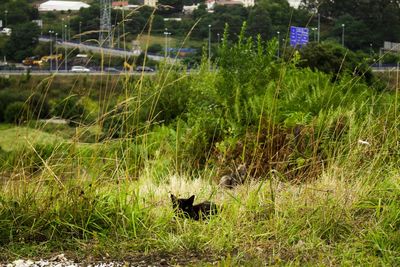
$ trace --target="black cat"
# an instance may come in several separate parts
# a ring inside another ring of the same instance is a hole
[[[206,201],[196,205],[193,205],[194,201],[195,195],[192,195],[190,198],[186,199],[178,198],[172,194],[171,193],[171,197],[173,208],[174,210],[177,215],[182,216],[196,220],[198,220],[202,218],[207,218],[211,215],[213,215],[217,214],[217,207],[214,203]]]

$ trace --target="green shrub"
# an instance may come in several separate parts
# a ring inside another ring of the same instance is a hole
[[[61,100],[56,103],[53,108],[52,115],[67,119],[74,123],[78,123],[81,122],[84,117],[85,112],[85,108],[84,107],[80,102],[80,101],[79,97],[75,96],[71,96],[69,97]]]
[[[301,58],[302,60],[299,65],[302,67],[309,67],[313,70],[318,70],[327,73],[336,75],[338,74],[349,73],[364,77],[368,83],[372,82],[372,73],[367,63],[365,54],[358,53],[357,54],[347,49],[336,43],[325,42],[323,43],[310,43],[306,46],[300,49]]]
[[[148,47],[148,52],[153,53],[158,53],[162,51],[163,49],[163,47],[159,44],[153,44]]]
[[[0,90],[7,88],[11,85],[10,79],[8,78],[0,77]]]
[[[8,105],[4,113],[4,118],[6,122],[13,123],[20,123],[24,121],[28,118],[28,115],[29,109],[25,103],[17,101],[12,103]]]
[[[48,102],[47,98],[43,97],[40,93],[35,93],[31,94],[30,92],[26,91],[21,92],[9,89],[11,90],[4,90],[0,92],[0,122],[5,120],[5,111],[9,105],[15,102],[21,102],[25,103],[27,108],[29,108],[30,113],[25,115],[29,115],[29,118],[45,118],[49,116],[50,112],[50,106]]]

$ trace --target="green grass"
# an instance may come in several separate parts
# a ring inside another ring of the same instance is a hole
[[[7,125],[0,127],[0,146],[9,152],[0,154],[0,260],[10,260],[20,257],[44,257],[63,251],[77,259],[101,259],[106,254],[109,259],[120,260],[163,255],[172,263],[184,265],[207,265],[211,259],[224,266],[239,265],[257,266],[262,265],[396,265],[400,257],[399,213],[398,94],[393,91],[378,91],[350,72],[336,79],[331,75],[297,68],[299,59],[295,57],[289,62],[276,61],[276,43],[260,44],[241,36],[236,44],[222,44],[217,71],[213,71],[204,59],[199,71],[190,75],[174,71],[171,66],[161,65],[157,75],[151,78],[131,79],[127,77],[114,84],[107,80],[94,80],[91,87],[77,80],[69,94],[78,95],[88,114],[74,126],[51,127],[32,123],[30,128]],[[203,222],[175,217],[170,198],[171,193],[184,198],[196,194],[195,204],[210,199],[220,207],[219,214]],[[218,186],[219,178],[244,162],[248,168],[248,176],[245,182],[231,190]],[[83,144],[86,132],[91,132],[95,137],[92,144]],[[49,92],[50,101],[61,92]]]
[[[64,139],[54,134],[50,134],[42,131],[30,128],[24,127],[12,127],[8,125],[2,125],[0,128],[0,147],[6,151],[12,151],[24,147],[40,143],[41,144],[51,144],[64,141]]]

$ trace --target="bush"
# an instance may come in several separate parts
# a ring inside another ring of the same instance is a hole
[[[325,42],[327,43],[310,43],[302,48],[300,51],[301,58],[302,60],[300,64],[301,67],[309,67],[313,70],[319,70],[326,73],[333,74],[351,73],[360,76],[364,76],[367,82],[372,82],[372,73],[367,64],[363,54],[357,54],[349,50],[344,48],[340,45],[335,43]],[[289,53],[292,54],[293,51]]]
[[[10,86],[11,84],[11,83],[9,79],[9,78],[0,77],[0,90],[3,89],[4,89]]]
[[[148,52],[153,53],[158,53],[162,51],[163,49],[163,47],[159,44],[153,44],[148,47]]]
[[[6,122],[13,123],[19,123],[27,119],[29,109],[25,103],[17,101],[8,105],[4,113],[4,118]]]
[[[45,118],[49,116],[50,112],[50,107],[47,99],[40,94],[36,93],[31,94],[28,92],[21,92],[13,90],[5,90],[0,93],[0,122],[5,121],[5,111],[9,105],[15,102],[21,102],[26,103],[27,107],[28,107],[30,112],[32,112],[30,115],[35,118]]]
[[[55,117],[56,116],[76,122],[80,122],[82,120],[85,113],[85,109],[83,105],[80,103],[80,99],[76,96],[72,96],[57,102],[54,107],[52,113]]]

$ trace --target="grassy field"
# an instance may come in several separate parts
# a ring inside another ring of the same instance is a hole
[[[276,43],[254,43],[242,36],[236,44],[223,44],[217,72],[204,60],[198,72],[188,76],[167,65],[161,65],[157,76],[113,81],[89,78],[72,82],[54,79],[49,85],[53,90],[45,90],[50,114],[75,116],[73,123],[57,128],[36,124],[34,119],[21,121],[19,125],[7,124],[0,125],[0,193],[0,262],[23,257],[43,258],[63,252],[80,262],[119,260],[134,262],[144,259],[149,265],[163,259],[169,264],[237,266],[286,265],[325,266],[329,265],[396,266],[400,259],[399,172],[399,144],[398,95],[396,91],[378,89],[350,71],[341,77],[297,67],[299,58],[284,62],[276,59]],[[212,200],[218,207],[218,214],[208,219],[196,221],[175,216],[170,197],[171,193],[183,198],[196,194],[195,203]],[[219,185],[220,176],[233,173],[238,164],[246,164],[247,172],[244,180],[230,190]],[[36,92],[33,80],[21,84],[21,90]],[[28,98],[24,107],[28,114],[39,114]],[[71,110],[78,110],[73,114],[65,115]]]

